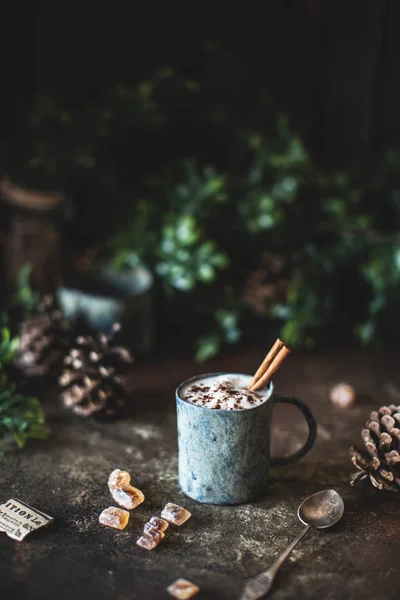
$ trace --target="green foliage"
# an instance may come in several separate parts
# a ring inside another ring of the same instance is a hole
[[[10,381],[4,370],[4,366],[11,361],[18,345],[18,339],[11,337],[8,329],[3,327],[2,334],[2,339],[0,345],[0,452],[1,454],[3,441],[6,436],[12,436],[20,449],[29,438],[45,439],[47,435],[47,429],[45,425],[43,412],[40,403],[38,399],[20,394],[17,389],[16,384]]]
[[[400,279],[400,153],[388,152],[364,173],[322,173],[286,117],[275,110],[251,64],[208,43],[196,76],[174,67],[165,67],[137,85],[116,85],[95,104],[71,106],[48,94],[38,94],[27,126],[29,144],[22,170],[31,185],[62,188],[76,203],[73,235],[95,231],[98,238],[107,240],[101,258],[117,269],[132,269],[142,260],[157,276],[165,303],[165,322],[171,336],[181,335],[194,339],[197,359],[208,360],[224,346],[243,340],[270,339],[279,332],[288,344],[311,346],[331,335],[353,335],[362,343],[397,339],[400,333],[399,301]],[[276,275],[263,266],[263,256],[273,253],[286,257],[285,274]],[[265,293],[264,311],[254,312],[245,295]],[[259,290],[247,291],[251,274],[265,268],[265,281],[258,282]],[[34,300],[22,285],[20,299],[28,305]],[[281,283],[285,293],[272,294]]]
[[[229,172],[208,171],[216,182],[213,194],[209,193],[209,180],[200,168],[191,163],[190,170],[177,170],[175,186],[159,185],[153,210],[160,202],[161,194],[166,208],[152,229],[154,244],[151,251],[142,253],[141,258],[158,273],[168,293],[167,297],[180,309],[181,318],[197,325],[196,357],[200,361],[208,360],[217,353],[222,345],[236,343],[239,339],[272,336],[279,332],[288,344],[311,346],[332,335],[356,336],[362,343],[393,339],[400,333],[400,318],[395,317],[400,293],[400,239],[392,229],[400,207],[397,195],[375,186],[375,182],[367,179],[362,186],[341,173],[320,177],[296,136],[289,137],[286,130],[285,146],[281,143],[279,159],[275,153],[270,155],[260,136],[249,144],[253,152],[247,172],[240,178]],[[266,310],[262,321],[251,314],[241,299],[248,271],[257,267],[265,251],[280,252],[292,259],[286,298]],[[376,208],[376,194],[383,195],[386,210],[395,219],[381,224],[382,207]],[[135,240],[124,231],[124,250],[135,251]],[[179,292],[190,296],[190,300],[183,302]],[[150,195],[148,205],[154,201]],[[384,160],[381,169],[387,168]]]
[[[147,198],[138,202],[128,227],[122,225],[110,241],[114,266],[125,265],[127,256],[142,260],[158,274],[165,290],[170,314],[175,312],[178,322],[187,319],[186,334],[196,337],[196,358],[201,361],[207,360],[216,354],[222,345],[235,343],[242,338],[248,326],[249,315],[241,300],[246,277],[251,268],[256,268],[262,254],[268,247],[282,248],[282,242],[287,235],[288,221],[297,219],[296,200],[313,170],[310,159],[300,139],[291,130],[285,117],[276,115],[262,97],[257,105],[268,125],[263,133],[254,133],[253,114],[248,122],[239,120],[233,109],[220,112],[219,98],[226,96],[226,90],[220,89],[223,78],[213,77],[215,97],[205,96],[200,103],[197,96],[204,93],[204,85],[199,84],[185,89],[185,83],[172,71],[156,82],[151,90],[155,98],[163,97],[163,106],[174,106],[166,100],[166,93],[179,98],[180,108],[197,115],[194,119],[205,121],[215,134],[213,138],[223,149],[219,167],[205,163],[198,157],[183,161],[177,160],[151,180],[147,188]]]
[[[7,327],[3,327],[1,331],[2,337],[0,345],[0,366],[2,367],[13,360],[16,351],[18,347],[19,342],[18,338],[12,338],[9,330]]]
[[[357,327],[357,335],[363,343],[367,343],[375,338],[379,340],[387,338],[391,329],[394,335],[398,333],[399,318],[396,314],[399,300],[400,280],[400,238],[399,241],[372,249],[369,253],[366,261],[362,268],[362,273],[369,286],[371,293],[368,304],[368,319]]]
[[[192,216],[186,215],[175,220],[171,218],[167,224],[162,228],[160,250],[160,260],[157,265],[156,270],[164,279],[166,283],[177,290],[190,291],[194,289],[199,282],[209,284],[215,281],[218,269],[222,269],[228,265],[228,258],[224,253],[218,252],[215,241],[204,239],[204,234]]]
[[[32,268],[32,264],[27,263],[21,267],[18,275],[17,288],[17,295],[16,302],[22,313],[25,317],[34,314],[38,308],[40,298],[40,294],[33,291],[30,282]]]
[[[18,274],[16,289],[14,294],[7,306],[0,313],[0,326],[8,328],[14,333],[18,333],[19,323],[23,320],[30,317],[37,312],[41,295],[33,290],[30,282],[32,267],[31,263],[26,263],[21,268]],[[18,343],[15,339],[13,343]],[[2,361],[0,354],[0,362]]]
[[[180,291],[191,291],[199,284],[210,284],[215,281],[219,270],[226,268],[229,264],[229,260],[226,254],[218,249],[217,243],[210,239],[205,225],[208,217],[216,205],[226,200],[225,185],[224,178],[216,174],[213,169],[207,168],[200,174],[194,164],[188,164],[185,171],[186,180],[170,190],[166,190],[166,197],[168,208],[163,221],[159,243],[159,259],[155,269],[168,285]]]
[[[300,138],[294,134],[283,115],[277,115],[264,95],[254,98],[254,109],[243,118],[243,107],[248,100],[246,93],[246,74],[238,70],[231,82],[225,77],[227,64],[224,56],[217,58],[213,67],[203,74],[201,81],[189,82],[172,69],[156,75],[154,81],[146,87],[148,95],[164,115],[164,122],[169,124],[171,135],[181,139],[183,131],[173,128],[182,111],[187,116],[185,121],[198,147],[203,143],[210,156],[204,161],[202,150],[193,146],[189,134],[184,141],[193,154],[191,158],[183,161],[177,157],[150,179],[143,191],[143,199],[136,204],[128,226],[121,225],[109,244],[114,266],[126,265],[126,257],[143,260],[159,276],[165,291],[171,319],[171,332],[176,321],[181,328],[183,319],[187,319],[186,335],[196,337],[196,355],[199,361],[211,358],[223,344],[233,344],[243,337],[249,315],[241,300],[245,280],[251,268],[256,268],[262,254],[267,247],[282,246],[282,241],[287,235],[288,219],[297,219],[296,199],[313,170],[310,159]],[[200,129],[212,133],[212,145],[209,139],[203,141]],[[193,132],[189,123],[198,124]],[[262,123],[266,125],[261,133],[259,128]]]
[[[205,362],[217,354],[223,344],[234,344],[241,338],[241,331],[239,325],[239,311],[226,309],[217,308],[214,313],[214,328],[210,333],[199,336],[196,341],[196,350],[195,357],[198,362]]]
[[[43,412],[39,400],[36,398],[26,396],[18,393],[15,384],[10,382],[3,372],[0,376],[0,453],[2,448],[2,443],[5,437],[9,435],[13,437],[19,448],[23,447],[28,439],[46,439],[48,431],[45,425]]]

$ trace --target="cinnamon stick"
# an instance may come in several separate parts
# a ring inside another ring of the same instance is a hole
[[[280,351],[283,346],[284,348],[284,343],[278,338],[272,347],[267,354],[257,370],[253,378],[247,387],[248,391],[253,387],[258,380],[266,371]]]
[[[278,370],[282,363],[292,351],[286,346],[283,346],[278,353],[272,362],[267,368],[263,375],[248,389],[251,391],[256,391],[261,389],[266,386],[273,374]]]

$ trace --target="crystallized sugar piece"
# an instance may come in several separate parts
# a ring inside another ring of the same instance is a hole
[[[143,535],[136,541],[138,545],[149,550],[151,550],[155,548],[165,536],[164,531],[168,528],[168,524],[165,520],[158,517],[152,517],[149,522],[145,523]]]
[[[145,523],[143,529],[145,533],[149,533],[151,535],[157,535],[157,533],[160,537],[160,540],[163,540],[165,538],[165,534],[162,529],[157,528],[159,527],[153,527],[155,526],[150,523]]]
[[[142,547],[148,550],[151,550],[155,548],[165,536],[162,530],[153,526],[149,523],[146,523],[144,527],[144,532],[142,536],[137,540],[137,544]]]
[[[164,532],[159,529],[152,526],[148,523],[146,523],[144,527],[144,534],[142,535],[149,535],[153,537],[157,540],[158,544],[165,536]]]
[[[129,510],[131,510],[135,508],[145,500],[142,491],[130,485],[131,477],[127,471],[123,471],[119,469],[115,469],[110,475],[108,481],[108,486],[114,500],[121,506]]]
[[[148,550],[153,550],[158,544],[158,543],[154,538],[153,536],[147,534],[143,534],[137,541],[136,544]]]
[[[168,587],[167,590],[169,594],[178,600],[188,600],[194,596],[200,591],[199,587],[187,580],[181,578],[177,580]]]
[[[125,510],[114,507],[110,507],[103,510],[99,517],[99,523],[106,526],[122,530],[127,526],[129,519],[129,513]]]
[[[140,504],[144,501],[145,497],[141,490],[129,485],[123,488],[118,488],[111,491],[112,496],[115,501],[121,506],[129,510],[136,508]]]
[[[118,488],[123,488],[130,485],[131,477],[127,471],[123,471],[119,469],[115,469],[110,475],[108,479],[108,486],[111,492]]]
[[[155,529],[156,532],[144,532],[142,536],[138,539],[136,543],[140,546],[148,550],[152,550],[158,545],[162,538],[160,534],[164,537],[164,534]]]
[[[184,508],[172,503],[167,503],[161,514],[161,517],[166,520],[175,525],[180,526],[188,520],[191,516],[190,512]]]
[[[159,517],[155,516],[154,516],[150,518],[150,520],[145,524],[145,528],[146,530],[146,526],[150,526],[154,527],[164,533],[169,526],[169,523],[165,520]]]

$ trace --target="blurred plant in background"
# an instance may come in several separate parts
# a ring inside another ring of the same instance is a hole
[[[1,332],[0,349],[0,455],[2,452],[3,440],[8,436],[12,437],[20,448],[24,446],[27,440],[31,438],[40,439],[45,439],[48,433],[41,405],[38,399],[19,393],[15,383],[11,381],[6,373],[5,368],[13,359],[19,343],[18,338],[11,338],[8,328],[3,328]]]
[[[222,345],[271,337],[278,331],[289,345],[312,345],[334,336],[355,337],[363,343],[395,340],[399,334],[400,236],[398,232],[400,204],[400,159],[397,153],[387,153],[366,173],[323,173],[282,114],[277,113],[249,66],[209,45],[203,67],[195,77],[170,67],[158,71],[153,77],[134,85],[118,85],[94,105],[67,107],[52,95],[39,94],[26,127],[29,151],[22,164],[7,166],[9,176],[43,187],[60,188],[75,200],[75,217],[70,238],[81,237],[85,244],[98,246],[98,257],[117,269],[132,269],[141,261],[157,275],[161,288],[168,334],[194,339],[198,359],[205,360],[216,354]]]
[[[13,295],[9,300],[6,307],[0,313],[0,326],[6,327],[6,331],[11,332],[12,335],[19,335],[19,326],[21,322],[37,313],[40,301],[40,294],[32,289],[31,282],[31,277],[32,265],[26,262],[20,269],[17,277],[16,288]],[[16,338],[14,338],[12,343],[16,344]]]

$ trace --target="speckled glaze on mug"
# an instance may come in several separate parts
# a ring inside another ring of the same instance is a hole
[[[270,465],[284,465],[301,458],[313,447],[316,437],[317,425],[309,408],[298,398],[274,394],[272,381],[269,386],[267,399],[261,404],[249,409],[239,410],[223,410],[206,408],[186,402],[180,395],[183,387],[199,380],[218,375],[233,375],[229,373],[211,373],[194,377],[182,383],[176,391],[178,440],[179,458],[179,483],[183,492],[190,497],[202,503],[223,505],[247,503],[258,498],[265,492],[268,479],[268,470]],[[273,408],[275,403],[290,403],[297,407],[303,414],[310,430],[305,445],[292,455],[278,458],[270,457],[270,428]]]

